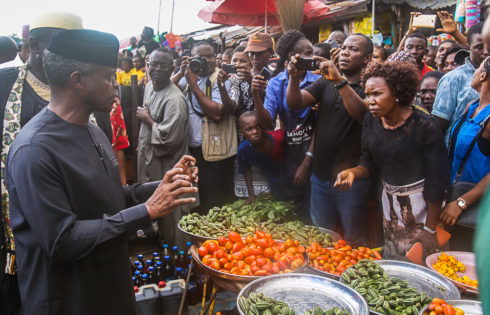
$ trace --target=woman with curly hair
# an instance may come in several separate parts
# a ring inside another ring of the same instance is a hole
[[[359,166],[339,172],[334,186],[339,190],[348,190],[356,179],[372,177],[382,179],[382,201],[385,244],[383,252],[386,259],[406,259],[405,254],[416,241],[422,241],[426,254],[436,250],[437,244],[435,230],[445,191],[449,182],[449,165],[442,133],[437,121],[429,115],[411,105],[419,86],[418,71],[415,65],[406,62],[392,63],[371,63],[362,75],[365,85],[366,103],[370,111],[364,118],[362,133],[362,155]]]

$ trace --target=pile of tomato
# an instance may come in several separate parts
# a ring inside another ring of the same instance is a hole
[[[464,315],[464,311],[458,308],[454,308],[452,305],[448,304],[443,300],[438,298],[434,298],[432,302],[429,304],[428,311],[427,311],[422,314],[427,315]]]
[[[219,271],[236,275],[247,276],[263,276],[281,273],[289,273],[301,267],[304,263],[304,257],[305,247],[301,246],[298,241],[288,240],[284,242],[278,242],[272,239],[271,234],[257,231],[254,236],[249,236],[242,238],[237,232],[230,232],[227,238],[221,237],[217,240],[210,240],[206,241],[199,247],[198,252],[202,262],[207,266]]]
[[[346,269],[356,264],[360,259],[378,260],[382,258],[378,251],[365,247],[361,247],[354,249],[343,240],[339,240],[335,245],[333,249],[329,248],[323,247],[317,243],[312,243],[307,249],[309,256],[309,265],[319,270],[340,276]]]

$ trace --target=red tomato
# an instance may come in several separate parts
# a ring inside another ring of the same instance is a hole
[[[260,231],[256,231],[255,234],[258,239],[263,238],[267,237],[266,236],[266,235],[265,233]]]
[[[244,257],[244,261],[248,264],[252,264],[255,260],[257,258],[253,255],[251,255],[245,258]]]
[[[214,252],[214,256],[219,259],[223,258],[227,258],[227,254],[226,253],[223,249],[220,248]]]
[[[228,234],[228,238],[231,242],[235,243],[240,242],[240,243],[242,242],[242,238],[241,238],[240,234],[239,234],[236,232],[233,231]]]
[[[202,246],[200,248],[199,246],[198,252],[200,257],[203,257],[208,254],[208,251],[206,247]]]
[[[269,258],[273,258],[274,256],[274,252],[272,248],[266,248],[263,253],[265,257]]]
[[[232,253],[234,253],[241,250],[244,246],[241,242],[236,242],[235,244],[234,242],[232,249]]]
[[[250,255],[254,255],[256,256],[263,255],[263,250],[261,248],[255,247],[253,247],[248,249]]]
[[[244,257],[242,253],[243,252],[238,251],[240,252],[236,252],[232,254],[232,258],[236,260],[241,261],[245,258]]]
[[[263,270],[259,270],[255,272],[254,275],[257,276],[263,276],[267,275],[267,271]]]
[[[215,242],[212,242],[208,243],[206,247],[207,247],[209,253],[214,253],[217,249],[218,251],[218,246]]]
[[[223,236],[222,236],[218,238],[218,244],[221,246],[225,246],[225,245],[227,241],[227,239]]]

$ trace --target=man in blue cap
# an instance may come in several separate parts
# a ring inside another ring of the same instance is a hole
[[[121,186],[116,160],[110,143],[102,130],[88,121],[94,111],[109,112],[117,95],[115,73],[119,45],[116,37],[110,34],[88,30],[64,30],[53,35],[43,55],[43,67],[51,92],[51,100],[19,133],[11,148],[7,159],[6,182],[10,197],[10,220],[16,246],[19,288],[21,295],[21,314],[57,315],[82,314],[137,314],[130,267],[128,241],[136,235],[143,236],[145,230],[151,226],[151,221],[172,213],[175,207],[194,202],[195,198],[180,198],[185,194],[198,192],[192,185],[197,181],[197,171],[194,167],[195,159],[185,155],[173,169],[166,173],[162,181],[129,187]]]

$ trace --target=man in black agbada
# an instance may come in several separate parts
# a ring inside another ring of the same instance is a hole
[[[10,218],[16,246],[18,277],[21,296],[21,314],[55,315],[80,314],[136,314],[135,300],[130,270],[128,241],[131,237],[144,234],[143,230],[151,226],[151,221],[169,214],[177,206],[194,202],[194,198],[179,198],[184,194],[198,191],[191,183],[197,180],[197,170],[193,168],[195,160],[185,155],[174,169],[168,172],[160,183],[156,182],[132,187],[121,187],[117,163],[110,143],[100,128],[88,122],[93,111],[109,112],[117,94],[117,83],[114,76],[119,45],[114,35],[89,30],[66,30],[53,35],[44,53],[43,64],[51,91],[51,102],[22,128],[10,150],[7,161],[6,182],[10,197]]]

